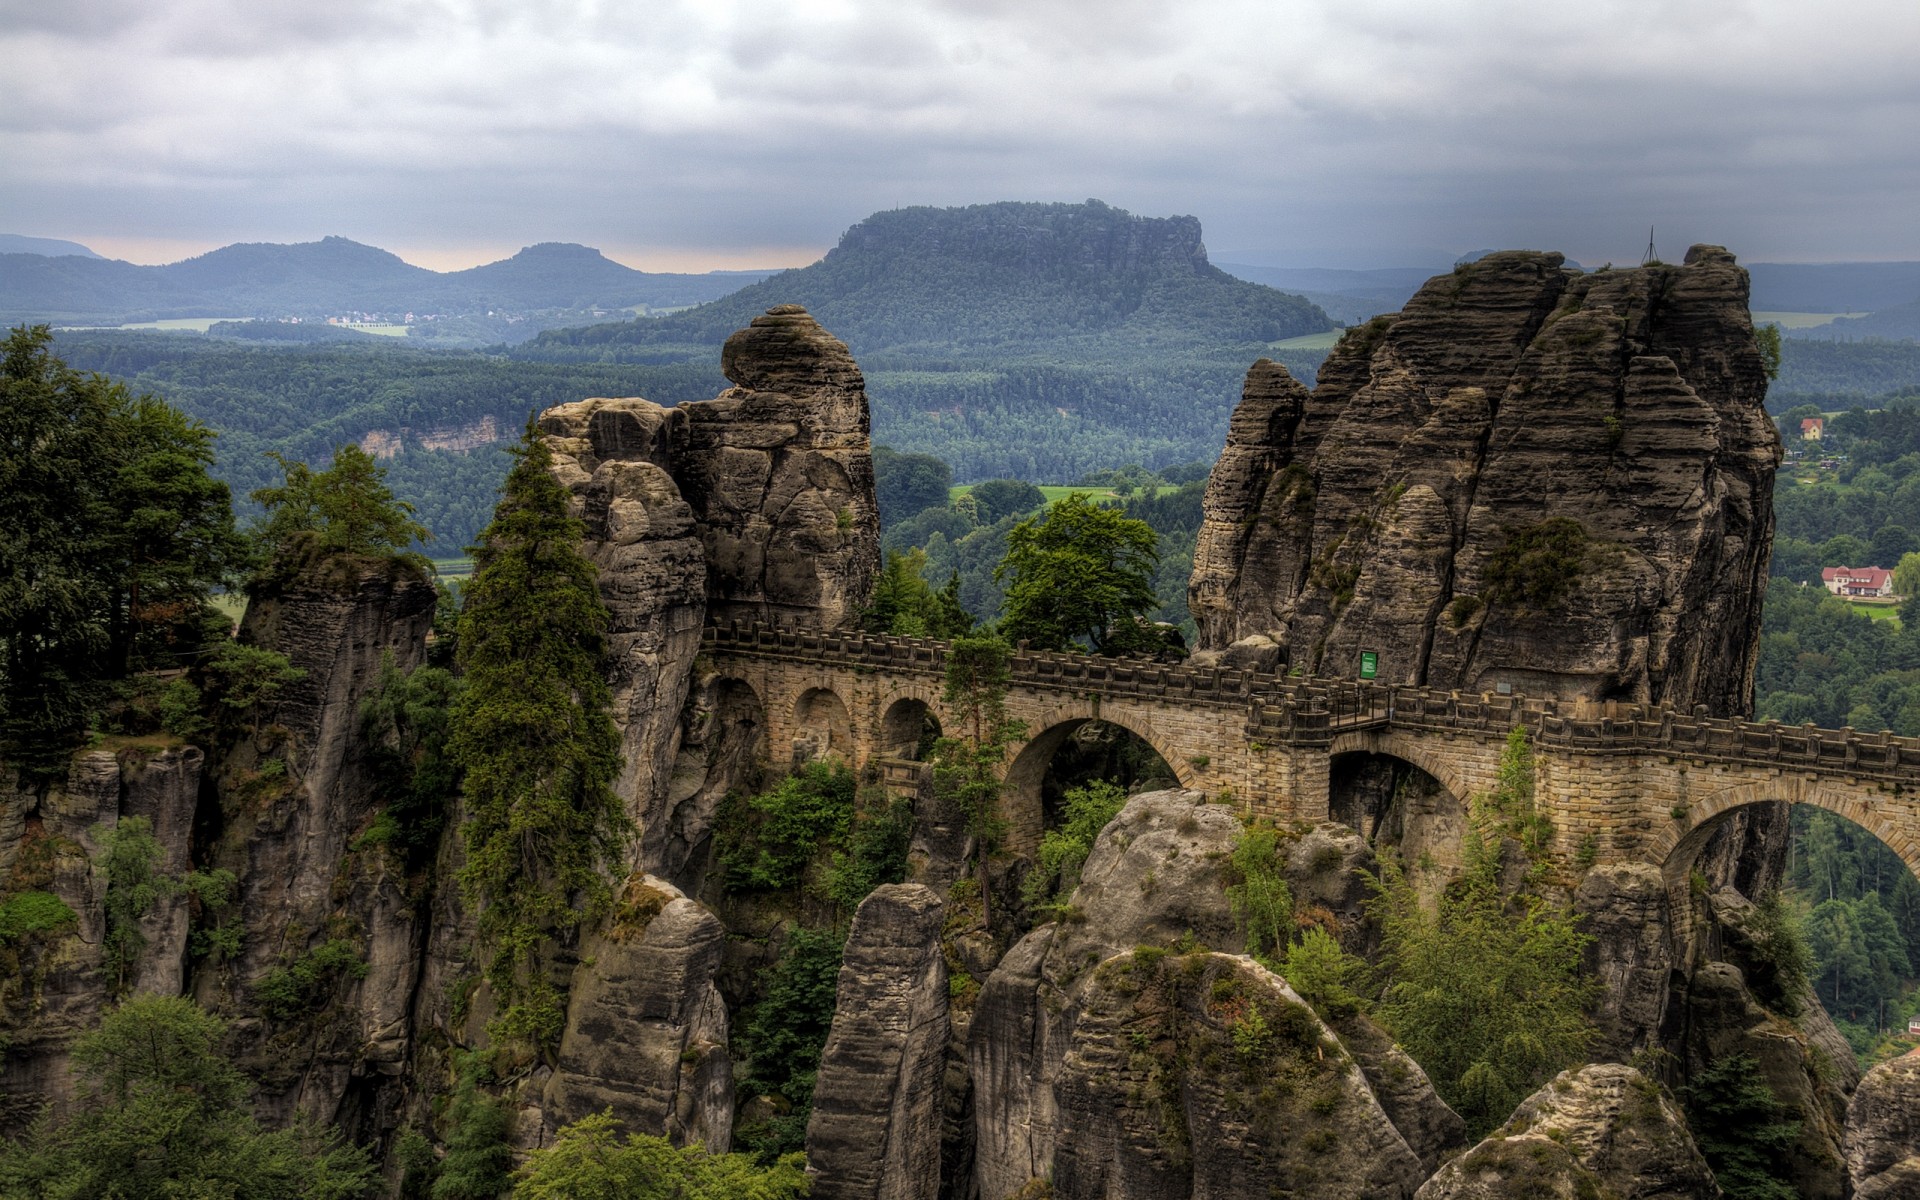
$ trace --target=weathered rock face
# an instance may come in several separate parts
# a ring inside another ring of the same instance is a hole
[[[940,1192],[942,1091],[949,1031],[947,973],[940,942],[945,907],[933,890],[918,884],[881,885],[860,904],[852,924],[840,972],[834,1021],[820,1064],[805,1145],[816,1196],[824,1200],[933,1200]]]
[[[1526,694],[1708,705],[1717,713],[1745,713],[1751,700],[1758,614],[1771,538],[1771,485],[1780,447],[1762,407],[1766,374],[1746,310],[1747,276],[1723,249],[1695,246],[1684,265],[1581,274],[1563,269],[1559,254],[1498,253],[1430,281],[1402,312],[1350,332],[1328,358],[1311,393],[1269,361],[1254,365],[1208,490],[1189,597],[1203,649],[1243,663],[1350,676],[1362,647],[1378,653],[1380,679],[1483,691],[1503,682]]]
[[[1244,1105],[1251,1095],[1232,1083],[1231,1015],[1192,1008],[1212,1002],[1157,991],[1149,1014],[1127,990],[1125,966],[1138,946],[1158,951],[1181,944],[1237,949],[1243,943],[1226,896],[1226,865],[1242,826],[1230,810],[1193,792],[1169,791],[1134,796],[1097,839],[1063,919],[1035,930],[1010,949],[988,978],[972,1015],[968,1058],[973,1090],[976,1182],[979,1196],[1005,1197],[1036,1179],[1053,1178],[1057,1195],[1234,1197],[1277,1170],[1309,1188],[1307,1165]],[[1368,1147],[1383,1174],[1375,1181],[1333,1148],[1313,1157],[1336,1183],[1298,1195],[1405,1194],[1425,1174],[1422,1161],[1457,1143],[1457,1119],[1433,1094],[1418,1066],[1360,1029],[1360,1047],[1329,1060],[1339,1071],[1315,1083],[1356,1131],[1354,1145]],[[1292,843],[1285,869],[1297,895],[1337,920],[1350,895],[1352,866],[1370,861],[1356,836],[1324,825]],[[1160,1076],[1163,1098],[1182,1113],[1177,1121],[1112,1072],[1139,1048],[1134,1034],[1155,1022],[1176,1024],[1196,1037],[1191,1062],[1209,1066]],[[1239,989],[1283,1015],[1306,1010],[1281,981],[1248,960],[1199,953],[1195,970],[1223,979],[1222,992]],[[1312,1114],[1291,1114],[1300,1095],[1254,1106],[1304,1117],[1308,1131],[1319,1128]],[[1340,1043],[1307,1011],[1317,1037]],[[1395,1097],[1391,1106],[1377,1096],[1383,1088]]]
[[[668,792],[671,765],[679,748],[679,725],[705,614],[706,565],[692,510],[671,474],[674,442],[684,436],[687,423],[685,409],[667,409],[640,399],[592,399],[548,409],[538,424],[554,456],[553,472],[572,493],[587,530],[583,550],[599,569],[599,589],[612,617],[607,658],[614,716],[622,734],[623,772],[617,786],[641,832],[640,867],[671,877],[684,856],[670,853],[667,841],[672,815]]]
[[[326,941],[347,941],[368,966],[364,978],[341,977],[325,1012],[308,1017],[247,1015],[232,1023],[239,1061],[260,1081],[259,1110],[267,1121],[287,1121],[297,1110],[323,1120],[352,1120],[378,1078],[403,1071],[409,1050],[412,1000],[422,954],[417,909],[391,858],[380,848],[355,846],[379,807],[361,726],[361,706],[387,663],[406,672],[420,665],[437,598],[431,583],[408,563],[330,558],[254,599],[242,624],[241,640],[279,651],[306,674],[280,694],[268,729],[225,754],[217,780],[225,827],[211,858],[239,878],[238,910],[247,921],[239,955],[226,970],[198,972],[193,983],[202,1003],[214,1003],[230,989],[257,1000],[257,987],[271,972]]]
[[[1410,1197],[1426,1172],[1381,1108],[1358,1067],[1312,1011],[1285,983],[1248,958],[1206,952],[1185,956],[1142,950],[1113,957],[1097,967],[1080,999],[1080,1017],[1055,1086],[1060,1122],[1053,1163],[1054,1195],[1062,1200],[1164,1200],[1277,1193],[1305,1198]]]
[[[545,1090],[543,1111],[548,1131],[607,1108],[630,1130],[669,1137],[677,1143],[699,1142],[717,1154],[730,1146],[734,1098],[726,1006],[715,983],[726,932],[718,918],[661,879],[635,875],[623,888],[613,920],[582,947],[582,965],[575,970],[556,1068]]]
[[[704,619],[756,619],[825,628],[850,627],[866,607],[879,566],[879,533],[864,382],[847,349],[796,305],[770,310],[727,342],[722,367],[736,386],[715,399],[669,409],[638,398],[586,400],[549,409],[538,424],[554,455],[553,472],[574,496],[575,510],[587,525],[584,550],[600,569],[600,591],[612,614],[610,680],[626,765],[619,787],[640,830],[638,866],[665,878],[687,880],[690,861],[705,839],[719,798],[733,779],[740,739],[728,737],[731,717],[745,717],[749,698],[720,694],[697,696],[695,708],[720,717],[712,729],[687,727],[689,688]],[[681,754],[690,739],[698,750]]]
[[[712,401],[683,405],[688,428],[676,475],[696,514],[707,558],[709,610],[716,619],[747,618],[839,628],[856,624],[880,567],[878,514],[874,499],[868,412],[863,379],[846,347],[796,304],[773,308],[727,340],[721,368],[736,386]]]
[[[151,865],[154,873],[178,879],[190,868],[190,843],[205,757],[197,747],[94,749],[75,756],[67,780],[43,793],[11,789],[0,798],[9,819],[0,828],[0,858],[8,891],[44,891],[60,899],[75,915],[72,927],[20,938],[0,948],[0,1031],[7,1045],[0,1081],[0,1131],[10,1131],[32,1118],[44,1102],[62,1108],[73,1096],[66,1055],[72,1038],[94,1026],[117,988],[178,995],[187,963],[189,912],[184,894],[158,895],[139,923],[140,948],[122,973],[108,972],[104,954],[106,877],[100,861],[106,839],[122,819],[144,818],[160,851]]]
[[[1868,1072],[1855,1092],[1848,1109],[1845,1139],[1846,1163],[1856,1197],[1920,1196],[1920,1052],[1914,1052],[1878,1065]]]
[[[1625,1065],[1592,1065],[1564,1072],[1524,1102],[1505,1127],[1441,1169],[1417,1192],[1417,1200],[1537,1200],[1541,1197],[1617,1197],[1621,1200],[1711,1200],[1721,1194],[1676,1105],[1655,1083]]]

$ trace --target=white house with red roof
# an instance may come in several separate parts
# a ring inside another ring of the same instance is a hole
[[[1800,423],[1800,435],[1803,440],[1816,441],[1822,440],[1825,419],[1816,417],[1802,419]]]
[[[1883,598],[1892,596],[1892,571],[1878,567],[1851,568],[1847,567],[1829,567],[1822,570],[1823,583],[1829,592],[1842,597]]]

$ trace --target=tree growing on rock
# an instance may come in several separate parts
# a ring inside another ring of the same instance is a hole
[[[467,685],[454,710],[449,754],[465,776],[464,862],[459,877],[466,898],[476,909],[485,975],[499,1010],[493,1030],[501,1038],[550,1049],[563,1024],[563,1003],[548,973],[554,939],[567,938],[605,912],[612,899],[608,872],[619,859],[631,829],[613,785],[622,763],[602,665],[609,614],[597,591],[595,567],[577,549],[584,528],[569,514],[567,494],[550,473],[551,453],[530,422],[491,522],[474,550],[475,569],[459,624],[458,659]]]
[[[317,555],[343,554],[369,558],[405,558],[426,569],[426,560],[410,547],[431,540],[432,533],[413,519],[414,506],[395,497],[385,483],[385,469],[356,444],[338,446],[328,467],[315,473],[307,464],[268,452],[284,473],[282,485],[257,489],[249,497],[264,507],[266,515],[254,532],[269,561],[268,570]]]

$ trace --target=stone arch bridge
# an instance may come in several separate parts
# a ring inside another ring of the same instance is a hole
[[[1040,782],[1053,753],[1072,729],[1093,719],[1121,725],[1155,748],[1185,787],[1209,792],[1247,813],[1281,821],[1329,819],[1334,764],[1352,753],[1390,756],[1425,771],[1456,801],[1493,789],[1507,734],[1517,726],[1529,731],[1535,754],[1536,802],[1552,821],[1556,851],[1569,859],[1653,863],[1678,887],[1723,817],[1745,806],[1772,801],[1815,804],[1844,816],[1884,840],[1920,877],[1920,739],[1711,717],[1662,707],[1484,695],[1023,650],[1013,655],[1008,710],[1026,725],[1027,739],[1009,751],[1007,812],[1013,849],[1030,849],[1041,835]],[[928,716],[943,725],[944,642],[731,622],[706,628],[702,651],[719,675],[747,685],[761,704],[774,752],[838,753],[857,767],[875,765],[897,786],[918,780],[915,749]]]

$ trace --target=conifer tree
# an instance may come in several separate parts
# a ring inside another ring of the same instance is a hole
[[[596,588],[596,568],[577,549],[583,526],[569,514],[567,494],[549,472],[551,453],[530,422],[490,524],[474,549],[475,569],[459,624],[458,657],[467,685],[455,711],[450,753],[465,773],[462,890],[477,912],[484,967],[499,1013],[493,1032],[504,1039],[551,1047],[564,1021],[560,997],[548,975],[552,945],[605,912],[612,893],[606,871],[618,862],[630,826],[612,785],[621,767],[619,735],[609,715],[610,693],[601,671],[609,616]]]

